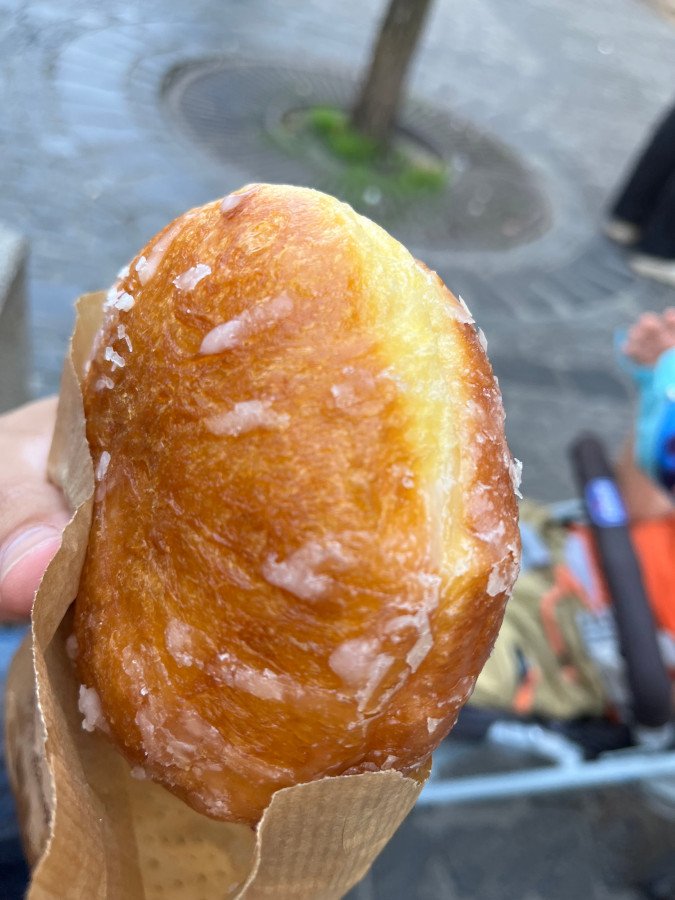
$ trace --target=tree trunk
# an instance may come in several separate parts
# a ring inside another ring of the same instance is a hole
[[[418,41],[431,0],[391,0],[390,4],[382,23],[372,54],[369,69],[352,112],[351,123],[362,134],[382,144],[387,142],[396,120],[407,72]]]

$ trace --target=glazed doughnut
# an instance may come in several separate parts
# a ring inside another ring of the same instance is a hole
[[[96,476],[93,523],[76,605],[71,651],[77,659],[84,727],[105,730],[139,774],[160,782],[200,812],[215,818],[255,824],[277,789],[326,776],[392,769],[408,774],[425,761],[454,723],[493,645],[519,562],[514,466],[504,438],[502,400],[483,347],[466,307],[384,230],[332,197],[293,186],[254,185],[178,217],[143,249],[111,290],[84,384],[85,423]]]

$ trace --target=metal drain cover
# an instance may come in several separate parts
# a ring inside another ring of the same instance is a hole
[[[210,60],[181,65],[170,72],[164,82],[163,101],[172,119],[185,134],[217,160],[235,163],[254,181],[285,182],[313,187],[336,195],[395,233],[406,244],[423,245],[429,249],[501,250],[529,242],[542,235],[550,227],[550,206],[536,177],[507,146],[468,123],[441,110],[415,101],[407,102],[402,117],[401,130],[416,137],[446,162],[449,172],[447,183],[436,192],[381,191],[376,185],[360,184],[356,191],[348,166],[311,142],[294,137],[283,125],[289,113],[323,104],[347,109],[355,93],[355,81],[346,73],[233,59]]]

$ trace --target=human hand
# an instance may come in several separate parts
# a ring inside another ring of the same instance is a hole
[[[29,616],[37,588],[47,566],[60,546],[62,532],[70,517],[66,502],[61,492],[47,481],[46,466],[56,412],[56,398],[47,398],[24,406],[0,416],[0,621],[16,621]]]
[[[623,352],[635,362],[644,366],[653,367],[656,363],[661,354],[675,346],[675,307],[667,308],[661,315],[649,312],[642,314],[629,331],[627,339],[623,347]]]

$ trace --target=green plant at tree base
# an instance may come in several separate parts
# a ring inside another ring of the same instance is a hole
[[[308,112],[308,123],[316,135],[321,138],[329,150],[337,157],[346,162],[356,164],[375,163],[380,155],[380,148],[377,142],[361,134],[351,126],[345,113],[341,110],[331,107],[322,106],[311,108]]]
[[[307,130],[316,137],[330,154],[345,164],[344,178],[347,189],[360,193],[369,189],[379,191],[385,194],[413,194],[419,192],[438,192],[446,185],[448,174],[446,166],[429,154],[416,153],[400,139],[395,139],[391,146],[383,147],[373,140],[364,136],[352,127],[347,114],[343,110],[326,106],[316,106],[307,111]]]

